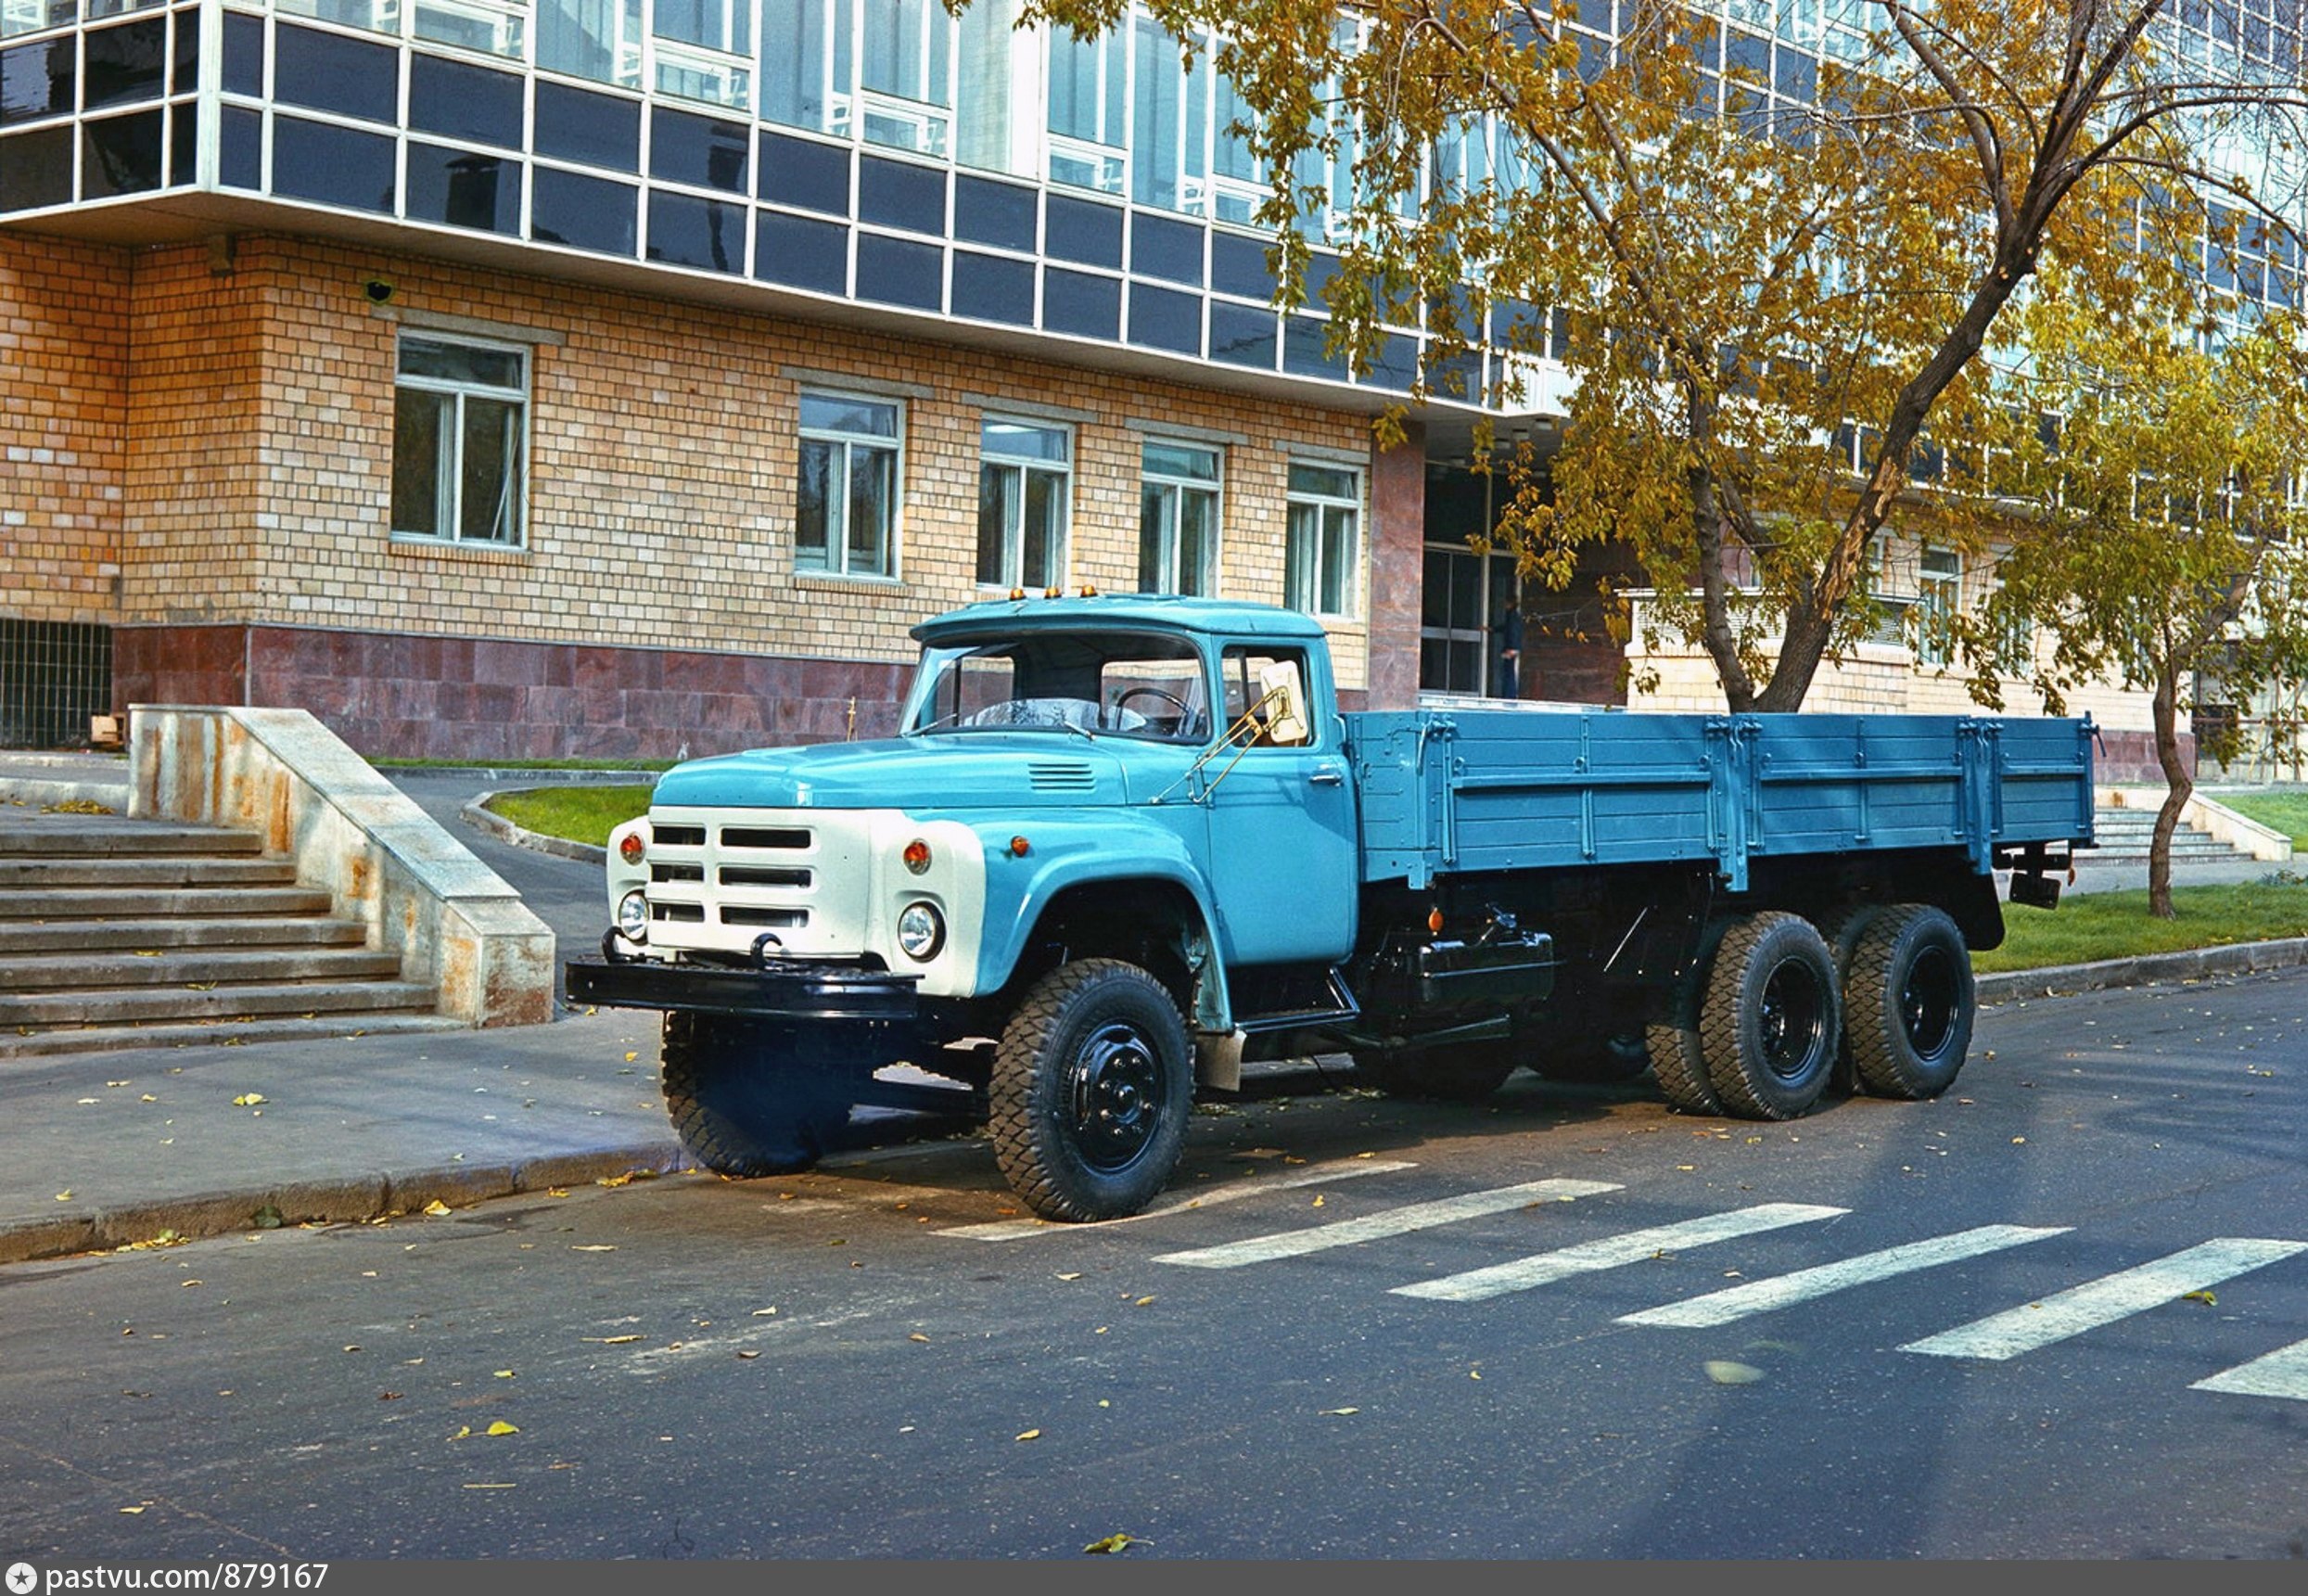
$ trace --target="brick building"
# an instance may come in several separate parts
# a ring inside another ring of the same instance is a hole
[[[366,754],[476,758],[695,753],[887,730],[917,618],[1014,587],[1145,588],[1289,603],[1322,618],[1352,703],[1497,693],[1497,620],[1511,587],[1511,563],[1467,545],[1489,523],[1491,483],[1465,467],[1468,412],[1426,406],[1394,450],[1373,448],[1371,418],[1401,397],[1424,351],[1404,327],[1360,378],[1327,351],[1319,313],[1278,313],[1226,86],[1141,15],[1101,41],[1014,28],[1016,0],[979,0],[961,20],[924,0],[0,0],[0,746],[78,741],[90,713],[144,701],[304,706]],[[1626,703],[1626,652],[1575,594],[1552,624],[1534,624],[1520,696]],[[1897,639],[1882,659],[1824,674],[1813,708],[1962,708]],[[1655,705],[1705,702],[1709,683],[1667,659]],[[2120,695],[2095,709],[2138,727],[2145,712]]]

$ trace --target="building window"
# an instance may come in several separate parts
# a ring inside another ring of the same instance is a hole
[[[1356,612],[1356,576],[1358,555],[1359,473],[1348,468],[1293,464],[1288,472],[1284,603],[1289,606],[1318,615],[1350,616]]]
[[[795,558],[797,570],[885,578],[895,576],[895,532],[898,505],[901,408],[895,401],[807,390],[799,398],[800,443]]]
[[[1071,437],[1066,428],[988,417],[982,424],[976,573],[979,583],[1008,588],[1044,588],[1062,583],[1065,576],[1071,490]]]
[[[1216,593],[1219,513],[1220,453],[1216,449],[1179,443],[1149,442],[1143,445],[1139,592],[1209,596]]]
[[[528,353],[516,347],[403,333],[398,346],[392,476],[391,530],[394,537],[518,548],[524,543],[527,449]]]
[[[1425,549],[1422,573],[1420,687],[1425,691],[1473,696],[1496,696],[1503,682],[1503,619],[1515,595],[1515,559],[1509,554],[1477,554],[1465,545],[1430,545]]]
[[[1917,658],[1920,664],[1945,668],[1952,658],[1953,623],[1959,607],[1961,593],[1961,556],[1953,551],[1926,548],[1921,554],[1919,570],[1919,596],[1917,604]]]

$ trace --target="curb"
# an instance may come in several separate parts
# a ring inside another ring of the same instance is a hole
[[[166,1232],[188,1241],[244,1232],[307,1224],[358,1223],[418,1212],[436,1200],[453,1208],[518,1194],[633,1176],[680,1173],[694,1168],[679,1148],[661,1141],[593,1152],[553,1154],[514,1164],[441,1167],[401,1175],[375,1174],[136,1202],[66,1218],[0,1226],[0,1266],[152,1244]]]
[[[490,782],[519,780],[541,785],[653,785],[665,772],[650,769],[572,769],[567,770],[480,766],[417,766],[384,762],[374,767],[389,781],[401,776],[444,777]]]
[[[1985,1003],[2230,975],[2283,969],[2308,964],[2308,937],[2225,945],[2066,965],[1979,976],[1974,982],[1979,1002]]]
[[[606,867],[606,849],[536,833],[518,826],[486,807],[493,798],[513,793],[541,790],[535,786],[486,790],[466,802],[460,811],[461,820],[507,844],[581,862]]]

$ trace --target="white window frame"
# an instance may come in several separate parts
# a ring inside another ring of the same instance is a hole
[[[1952,661],[1951,631],[1962,603],[1963,562],[1959,552],[1928,545],[1919,552],[1917,569],[1918,597],[1914,611],[1917,619],[1916,658],[1919,664],[1944,668]],[[1949,562],[1952,568],[1933,569],[1934,560]]]
[[[797,395],[797,437],[799,444],[825,444],[837,449],[835,466],[829,467],[825,549],[822,556],[803,550],[799,539],[800,451],[797,454],[794,568],[799,574],[864,581],[899,581],[899,530],[903,519],[905,440],[908,421],[904,401],[889,394],[810,384]],[[848,486],[852,451],[862,448],[891,455],[888,518],[880,540],[882,569],[854,569],[850,564]],[[888,436],[806,425],[799,420],[805,402],[814,399],[844,404],[863,404],[885,408],[893,414],[893,431]]]
[[[445,396],[453,402],[442,407],[435,455],[440,470],[434,485],[435,526],[440,530],[427,531],[391,527],[390,537],[397,542],[516,551],[527,549],[533,409],[531,396],[533,349],[518,343],[418,328],[402,330],[395,342],[395,435],[399,430],[399,396],[404,389]],[[463,530],[465,410],[468,398],[507,402],[515,407],[519,431],[513,490],[507,508],[511,520],[508,537],[467,537]],[[509,355],[517,362],[520,377],[517,385],[504,386],[410,374],[401,371],[402,352],[413,342]]]
[[[979,586],[1010,590],[1023,587],[1025,490],[1029,474],[1054,478],[1060,520],[1047,585],[1064,586],[1070,568],[1076,436],[1071,425],[1021,415],[986,414],[981,422],[980,481],[989,470],[1015,474],[1017,483],[1009,500],[1012,511],[1003,529],[999,579],[988,580],[980,572]],[[985,428],[988,425],[1013,426],[1057,435],[1064,440],[1065,455],[1060,463],[1042,456],[1005,453],[987,440]],[[981,527],[979,558],[983,557]]]
[[[1186,596],[1217,596],[1221,565],[1226,453],[1223,448],[1201,440],[1149,436],[1141,443],[1141,487],[1140,566],[1146,564],[1144,498],[1148,487],[1161,489],[1171,494],[1155,536],[1156,586],[1140,590]],[[1211,529],[1204,586],[1189,590],[1180,582],[1180,548],[1184,502],[1188,492],[1209,497]],[[1188,450],[1208,454],[1215,464],[1210,480],[1150,469],[1143,451],[1154,448]]]
[[[1326,460],[1290,460],[1287,474],[1302,468],[1345,476],[1350,483],[1349,492],[1342,496],[1287,485],[1286,490],[1284,605],[1315,615],[1352,619],[1358,614],[1359,575],[1362,554],[1362,471]],[[1328,517],[1342,512],[1347,518],[1348,551],[1345,556],[1346,570],[1331,573],[1324,559]],[[1335,609],[1320,608],[1320,598],[1333,573],[1344,606]],[[1301,535],[1299,511],[1310,512],[1313,522],[1310,538]]]

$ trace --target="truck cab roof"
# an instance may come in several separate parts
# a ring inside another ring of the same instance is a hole
[[[1142,626],[1231,637],[1320,639],[1326,635],[1319,622],[1302,612],[1274,606],[1229,600],[1135,594],[1080,596],[1006,598],[972,604],[924,620],[912,628],[910,635],[924,643],[945,643],[984,635],[1013,635],[1026,630],[1069,630],[1086,626],[1124,628]]]

